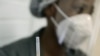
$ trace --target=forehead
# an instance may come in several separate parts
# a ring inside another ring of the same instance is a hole
[[[59,4],[65,5],[72,4],[84,4],[89,5],[93,5],[94,0],[59,0]]]
[[[93,3],[95,1],[93,0],[59,0],[59,2],[67,3],[78,2],[89,3]]]
[[[65,1],[63,2],[68,1],[85,1],[89,2],[90,1],[94,1],[92,0],[57,0],[60,1]]]

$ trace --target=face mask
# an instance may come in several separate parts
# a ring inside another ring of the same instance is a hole
[[[81,14],[70,17],[68,17],[65,13],[64,15],[64,11],[63,13],[60,8],[56,5],[54,4],[59,13],[63,14],[61,15],[64,16],[65,19],[60,22],[59,24],[55,21],[53,17],[51,17],[51,19],[56,27],[57,28],[56,31],[57,36],[58,40],[58,43],[61,45],[64,43],[67,48],[76,48],[83,42],[88,38],[91,36],[92,26],[91,16],[87,14]]]

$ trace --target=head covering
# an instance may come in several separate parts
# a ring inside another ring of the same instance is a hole
[[[49,5],[56,1],[57,0],[32,0],[31,3],[30,9],[32,14],[36,16],[37,17],[44,17],[42,13],[43,9],[47,7]]]

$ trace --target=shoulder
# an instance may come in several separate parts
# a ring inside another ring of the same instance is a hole
[[[1,48],[4,49],[9,48],[7,49],[12,48],[16,48],[20,46],[20,47],[24,45],[26,45],[30,42],[32,41],[30,37],[28,38],[24,38],[15,42],[14,42],[3,47]]]
[[[33,46],[34,46],[35,42],[35,38],[34,40],[35,37],[31,36],[31,37],[19,40],[19,41],[12,43],[9,45],[7,45],[1,48],[0,51],[0,56],[1,56],[2,53],[2,55],[7,54],[7,56],[9,55],[12,56],[16,56],[14,55],[18,54],[18,56],[23,54],[24,56],[25,52],[27,54],[28,53],[30,48]]]
[[[38,36],[40,36],[42,34],[43,28],[41,29],[33,35],[28,38],[20,40],[9,45],[7,45],[2,48],[0,48],[0,56],[5,56],[3,55],[10,56],[36,56],[36,41],[35,37]]]

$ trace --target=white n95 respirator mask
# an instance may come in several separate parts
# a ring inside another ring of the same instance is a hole
[[[56,30],[56,34],[58,39],[58,43],[61,45],[64,43],[66,47],[71,48],[77,48],[77,46],[78,46],[88,38],[91,36],[92,27],[92,23],[91,16],[88,14],[81,14],[69,17],[65,14],[64,15],[64,11],[63,13],[60,8],[56,5],[55,6],[56,8],[59,13],[63,15],[61,16],[64,16],[64,20],[63,20],[59,23],[57,23],[55,19],[52,17],[51,18],[52,21],[55,25],[57,29]]]
[[[71,48],[75,48],[79,45],[85,40],[89,37],[91,36],[91,17],[89,15],[85,14],[79,14],[81,15],[76,15],[64,20],[60,22],[58,26],[56,31],[58,39],[59,44],[62,44],[64,42],[67,47]]]

